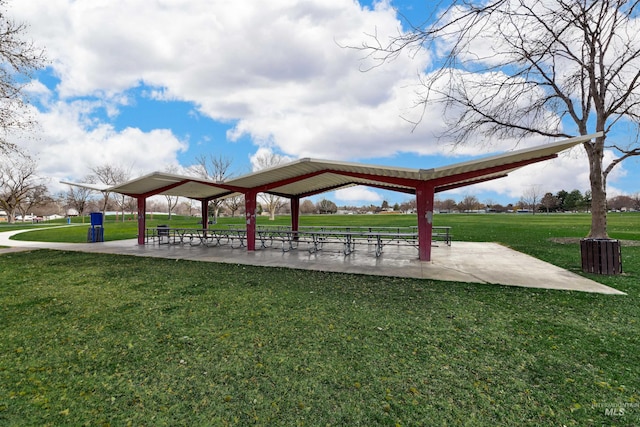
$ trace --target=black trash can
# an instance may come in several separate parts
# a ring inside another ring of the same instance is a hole
[[[158,240],[159,244],[165,243],[169,243],[169,225],[158,225],[157,228],[157,232]]]
[[[611,239],[605,239],[585,238],[580,241],[582,265],[583,272],[606,275],[614,275],[622,273],[621,248],[619,240]]]

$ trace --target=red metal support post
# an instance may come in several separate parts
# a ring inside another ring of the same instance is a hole
[[[298,231],[299,225],[299,214],[300,202],[300,198],[296,196],[292,197],[291,197],[290,201],[291,209],[291,227],[292,231]]]
[[[417,218],[418,228],[419,259],[422,261],[431,261],[431,251],[434,202],[434,188],[432,184],[428,182],[423,182],[416,189]]]
[[[245,204],[246,226],[246,237],[247,251],[255,251],[256,239],[256,223],[257,201],[257,192],[253,191],[249,191],[245,193]]]
[[[294,242],[299,240],[297,232],[299,229],[299,219],[300,197],[296,196],[290,198],[291,212],[291,227]]]
[[[146,197],[142,196],[137,197],[138,226],[138,245],[145,245],[146,221]]]
[[[201,199],[202,224],[202,228],[205,230],[209,229],[208,228],[208,219],[209,215],[208,210],[208,200],[204,199],[202,200]]]

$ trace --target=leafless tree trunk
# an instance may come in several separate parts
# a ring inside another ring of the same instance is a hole
[[[179,200],[179,196],[175,196],[165,195],[166,201],[167,199],[168,216],[168,220],[171,220],[172,213],[174,209],[178,204]]]
[[[589,237],[607,238],[606,209],[606,181],[611,170],[623,160],[640,154],[640,34],[636,29],[640,6],[640,2],[624,0],[496,0],[491,1],[453,0],[428,29],[413,27],[412,31],[384,40],[374,37],[374,42],[359,46],[381,63],[393,59],[403,52],[430,47],[445,54],[438,69],[423,77],[424,90],[418,102],[425,109],[435,102],[445,107],[445,118],[449,130],[442,136],[460,144],[478,141],[477,137],[514,139],[519,140],[528,136],[565,137],[604,132],[604,136],[583,144],[589,159],[592,221]],[[619,132],[614,144],[606,141],[616,128],[635,129],[631,132]],[[612,151],[617,157],[607,165],[603,164],[605,149]]]
[[[527,188],[524,192],[522,199],[525,204],[531,211],[534,215],[540,202],[541,187],[538,185],[532,185]]]
[[[227,180],[231,177],[230,168],[232,164],[232,160],[226,157],[210,155],[210,156],[201,155],[196,158],[196,164],[192,166],[192,169],[195,174],[205,179],[217,182],[223,182]],[[223,199],[214,199],[209,202],[209,210],[214,214],[214,221],[217,221],[220,208],[223,202]],[[203,221],[208,221],[208,218],[203,218]]]
[[[478,199],[475,195],[471,195],[467,194],[459,204],[458,202],[458,207],[461,212],[467,212],[477,210],[480,204]]]
[[[90,199],[93,190],[83,187],[74,186],[70,185],[68,190],[64,196],[65,204],[70,207],[76,210],[80,216],[84,218],[85,209],[86,209],[88,200]],[[91,178],[87,177],[82,181],[86,182],[90,182]]]
[[[180,196],[165,195],[167,203],[168,215],[168,220],[171,220],[172,215],[173,211],[177,206],[179,202]],[[177,174],[178,170],[177,166],[173,165],[169,165],[164,169],[166,173]]]
[[[244,202],[244,197],[240,195],[236,196],[234,196],[224,199],[224,203],[231,213],[231,216],[234,217],[236,212],[238,212],[242,206]]]
[[[16,213],[38,187],[42,185],[40,181],[36,176],[37,164],[32,158],[16,150],[0,158],[0,208],[6,211],[9,223],[15,223]]]
[[[34,208],[38,207],[43,206],[48,203],[52,200],[49,194],[46,186],[42,183],[36,183],[27,192],[22,202],[18,205],[18,209],[24,219],[29,213],[33,213]]]
[[[255,157],[255,164],[254,162],[255,169],[260,170],[278,166],[290,161],[285,157],[270,151],[266,151],[259,154]],[[286,204],[286,200],[279,196],[269,193],[260,193],[259,197],[265,208],[269,213],[269,220],[275,220],[275,213]]]
[[[631,197],[631,198],[633,201],[633,209],[637,211],[640,211],[640,193],[634,193]]]
[[[309,199],[304,199],[300,205],[300,206],[299,210],[300,214],[312,214],[317,212],[315,204]]]
[[[92,168],[93,176],[90,176],[91,182],[98,182],[110,186],[114,186],[125,182],[130,179],[132,167],[125,168],[118,166],[107,164],[97,166]],[[121,194],[120,197],[116,199],[116,203],[120,209],[122,214],[122,223],[125,219],[125,210],[127,202],[127,196]],[[103,191],[104,199],[102,210],[103,215],[105,214],[111,193],[108,191]]]

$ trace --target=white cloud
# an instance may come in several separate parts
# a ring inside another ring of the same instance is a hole
[[[433,152],[431,120],[415,134],[411,134],[411,125],[401,118],[413,104],[416,72],[427,64],[428,58],[401,56],[387,66],[362,73],[364,52],[340,46],[357,46],[375,29],[381,38],[397,33],[400,23],[388,2],[379,2],[372,11],[351,0],[309,1],[282,0],[237,2],[202,0],[151,2],[144,0],[99,0],[88,2],[65,0],[35,0],[16,4],[13,11],[21,19],[31,23],[31,33],[35,40],[44,40],[54,69],[60,80],[57,90],[63,99],[89,95],[111,97],[144,83],[154,88],[150,93],[156,98],[182,100],[195,103],[202,113],[217,120],[238,120],[238,125],[230,135],[233,139],[248,134],[258,145],[268,140],[289,156],[341,159],[390,155],[398,151]]]
[[[167,165],[177,164],[176,155],[187,148],[186,142],[178,140],[169,129],[156,129],[146,133],[133,127],[117,131],[110,125],[87,119],[91,111],[99,106],[95,103],[78,101],[69,103],[60,102],[50,106],[48,112],[35,112],[39,125],[35,133],[21,139],[17,136],[17,143],[37,158],[39,173],[50,178],[50,191],[54,192],[66,189],[57,182],[61,180],[77,181],[91,173],[91,168],[106,164],[117,165],[130,170],[134,176],[164,169]]]
[[[397,34],[401,24],[389,2],[377,2],[374,9],[364,8],[352,0],[311,0],[303,2],[288,0],[230,2],[226,0],[186,0],[166,2],[149,2],[145,0],[96,0],[89,2],[66,0],[32,0],[15,4],[13,11],[19,18],[31,23],[31,32],[35,40],[44,40],[60,82],[57,89],[62,99],[91,95],[109,99],[143,83],[151,87],[147,95],[155,99],[188,101],[194,103],[202,113],[216,120],[236,120],[237,124],[228,136],[232,141],[248,135],[256,144],[270,146],[292,157],[316,157],[340,160],[385,157],[404,151],[424,155],[451,153],[450,147],[438,143],[435,136],[443,130],[443,118],[440,109],[414,107],[419,84],[416,75],[430,63],[426,52],[410,57],[408,52],[383,66],[362,72],[370,64],[362,51],[340,46],[361,46],[363,42],[374,42],[366,35],[375,32],[381,42]],[[458,149],[457,156],[486,152],[486,147],[468,145]],[[422,116],[421,124],[415,129],[406,119],[415,120]],[[508,142],[494,148],[509,146]]]
[[[365,202],[381,202],[383,199],[381,195],[367,187],[361,186],[354,186],[338,190],[334,192],[336,200],[344,203]]]

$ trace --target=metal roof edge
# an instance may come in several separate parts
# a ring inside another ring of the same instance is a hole
[[[462,167],[502,159],[507,159],[511,157],[517,157],[525,154],[546,151],[555,148],[559,148],[556,153],[563,151],[563,150],[595,138],[603,135],[603,131],[591,134],[569,138],[559,141],[537,146],[525,148],[495,155],[453,164],[446,166],[424,170],[421,170],[421,179],[423,179],[422,172],[431,174],[435,172],[439,172],[454,168]]]
[[[107,191],[110,187],[103,184],[81,183],[76,183],[65,181],[59,181],[59,183],[72,186],[84,188],[91,190],[98,191]]]

